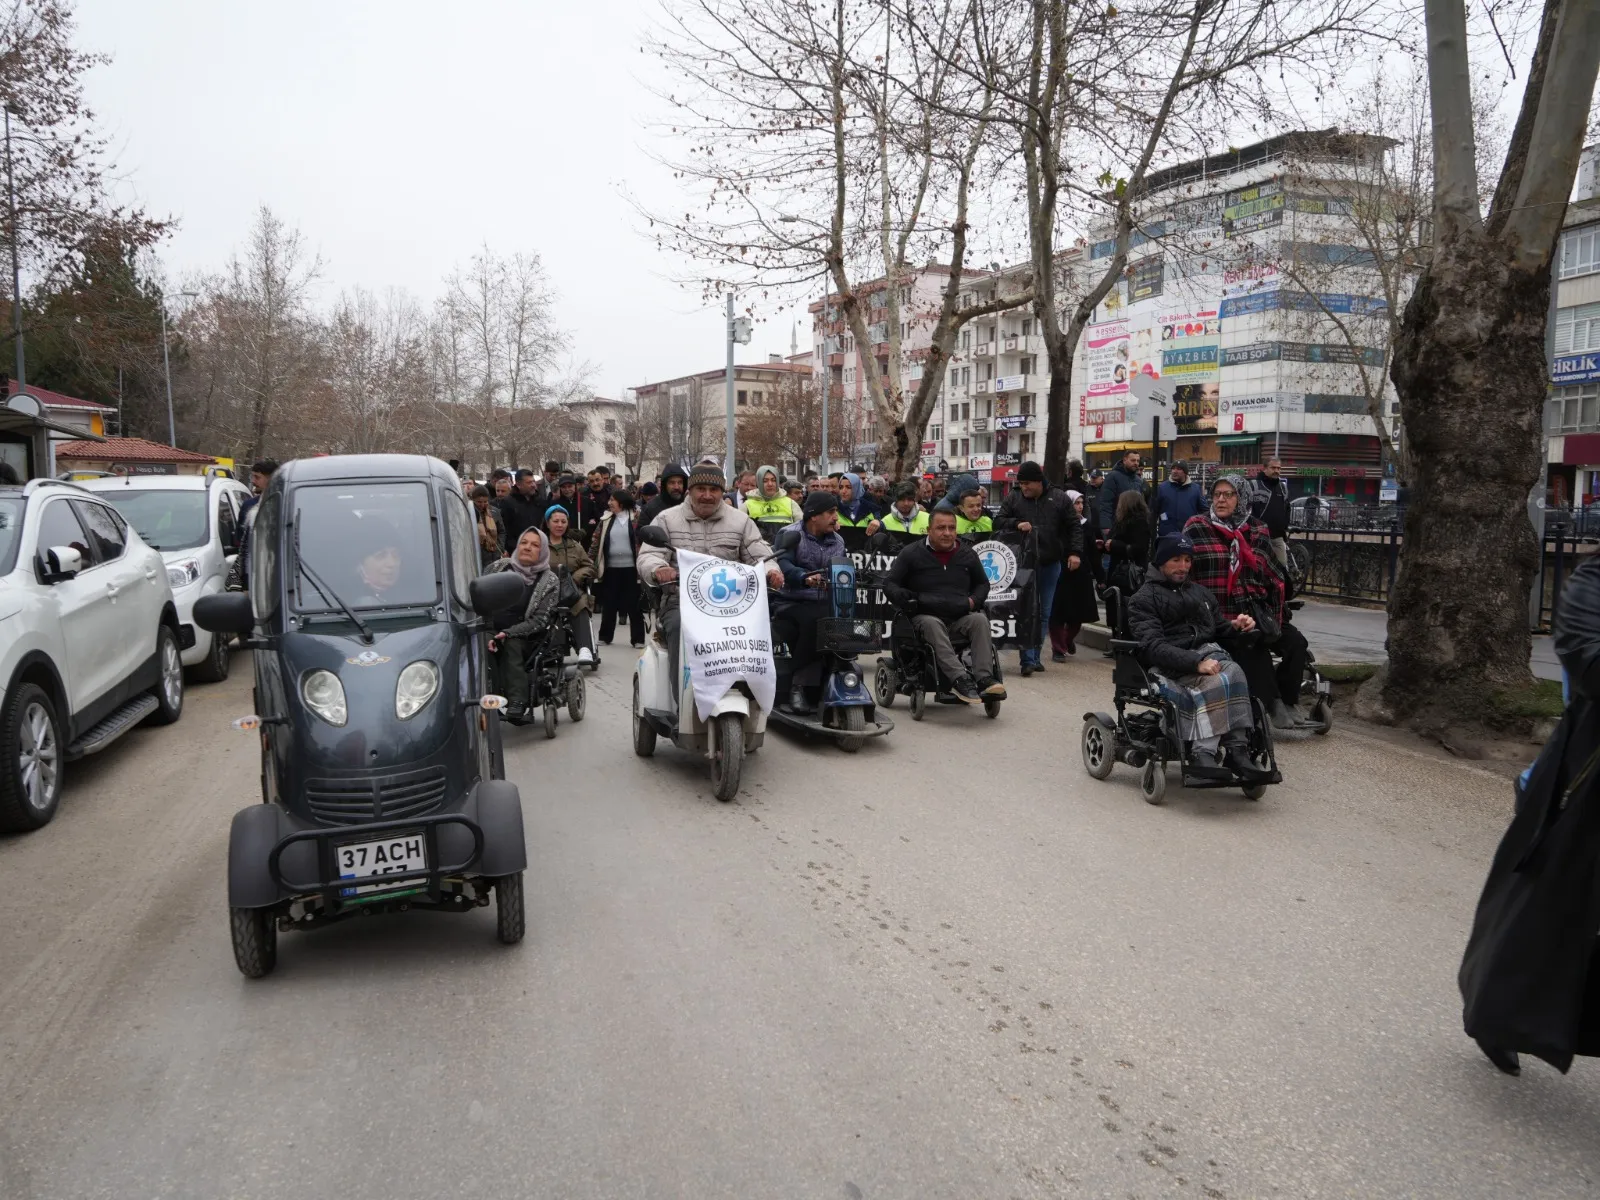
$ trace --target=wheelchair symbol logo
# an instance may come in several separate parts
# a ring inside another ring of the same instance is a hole
[[[684,592],[699,611],[720,618],[735,617],[747,611],[755,604],[760,585],[752,568],[719,560],[699,563],[689,574],[685,582]]]
[[[1009,589],[1017,574],[1017,558],[1012,548],[1002,542],[991,540],[977,543],[973,548],[979,559],[990,585],[991,592],[1001,592]]]

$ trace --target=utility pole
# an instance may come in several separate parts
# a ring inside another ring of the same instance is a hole
[[[725,473],[729,490],[733,489],[736,477],[734,462],[735,458],[735,343],[748,344],[751,339],[751,323],[748,318],[734,317],[735,295],[730,289],[726,304],[726,350],[725,399],[726,445]]]
[[[163,361],[169,425],[169,445],[175,448],[175,420],[171,381],[164,293],[162,293],[160,301],[161,317],[161,332],[163,347]]]

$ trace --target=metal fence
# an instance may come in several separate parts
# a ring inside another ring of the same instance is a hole
[[[1397,521],[1390,521],[1386,528],[1291,528],[1289,536],[1289,550],[1302,581],[1297,589],[1301,595],[1386,605],[1398,573],[1402,535]],[[1530,615],[1537,610],[1536,630],[1548,631],[1559,607],[1562,592],[1575,567],[1591,554],[1600,553],[1600,544],[1594,537],[1577,535],[1571,526],[1559,526],[1549,525],[1543,544],[1542,567],[1534,581],[1534,602],[1529,605]]]

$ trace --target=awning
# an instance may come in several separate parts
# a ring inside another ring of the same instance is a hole
[[[1219,447],[1236,446],[1248,446],[1258,443],[1261,439],[1261,435],[1240,435],[1220,436],[1216,438],[1216,443]]]
[[[49,420],[41,416],[36,416],[0,405],[0,432],[24,433],[29,434],[41,427],[50,431],[67,435],[77,440],[96,441],[104,441],[103,437],[84,431],[80,428],[63,425]]]
[[[1085,441],[1083,448],[1085,452],[1140,450],[1147,450],[1153,444],[1147,440],[1109,441]],[[1170,447],[1170,442],[1164,441],[1159,444],[1163,447]]]

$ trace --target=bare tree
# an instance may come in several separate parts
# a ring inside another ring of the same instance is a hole
[[[1432,251],[1405,311],[1391,373],[1406,417],[1414,470],[1398,579],[1389,604],[1389,671],[1383,695],[1392,712],[1423,728],[1440,728],[1482,711],[1487,695],[1530,685],[1527,599],[1538,560],[1538,542],[1521,503],[1542,475],[1542,415],[1548,388],[1545,342],[1551,262],[1575,174],[1600,68],[1600,0],[1545,0],[1519,113],[1486,215],[1481,205],[1465,4],[1461,0],[1428,0],[1425,6],[1432,124]]]
[[[412,298],[392,290],[382,301],[360,288],[341,297],[329,319],[324,346],[331,397],[327,446],[349,454],[412,449],[421,431],[411,399],[418,394],[428,373],[424,325],[420,310]]]

